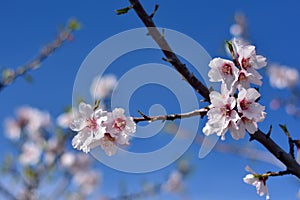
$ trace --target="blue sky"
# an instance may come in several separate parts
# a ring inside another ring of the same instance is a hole
[[[41,68],[31,73],[34,81],[31,85],[21,78],[0,93],[0,122],[7,116],[12,116],[15,108],[24,104],[50,111],[54,119],[67,106],[72,103],[72,88],[77,71],[87,54],[97,45],[109,37],[126,30],[144,26],[133,11],[121,16],[115,15],[114,10],[128,5],[128,1],[57,1],[43,1],[32,0],[26,1],[2,0],[0,8],[0,67],[9,67],[14,68],[26,62],[36,55],[42,47],[54,38],[60,25],[65,24],[70,18],[74,17],[82,23],[82,29],[75,33],[75,40],[65,45],[43,63]],[[222,46],[224,41],[231,38],[229,28],[232,23],[235,12],[240,11],[246,15],[248,22],[250,38],[257,47],[259,53],[267,57],[269,61],[300,68],[298,61],[300,41],[300,29],[298,25],[300,3],[296,0],[283,2],[279,1],[223,1],[219,0],[205,1],[194,1],[190,0],[182,1],[145,1],[141,1],[146,9],[151,13],[156,3],[161,5],[154,19],[158,26],[176,30],[190,36],[202,45],[212,57],[223,56]],[[265,172],[276,167],[267,164],[251,161],[231,155],[214,152],[201,161],[197,157],[199,146],[193,144],[188,153],[195,171],[188,178],[186,184],[187,191],[191,199],[260,199],[254,188],[243,183],[242,178],[246,173],[243,168],[249,163],[258,172]],[[121,182],[125,182],[132,187],[128,190],[137,191],[142,180],[148,179],[158,183],[163,180],[174,166],[150,174],[136,175],[117,172],[106,167],[99,163],[99,167],[103,170],[104,180],[101,190],[104,194],[115,195]],[[261,103],[267,106],[268,118],[259,126],[265,131],[272,123],[274,127],[273,138],[287,149],[287,140],[276,124],[287,124],[293,135],[297,138],[297,124],[299,120],[282,114],[282,109],[278,111],[271,111],[267,105],[277,92],[281,95],[287,94],[270,88],[268,79],[264,77],[264,84],[260,90],[263,95]],[[269,189],[272,199],[295,199],[300,184],[294,177],[273,178],[268,181]],[[161,61],[162,54],[157,51],[145,51],[124,59],[125,62],[116,62],[110,71],[119,77],[125,71],[138,63],[156,62],[166,64]],[[159,99],[155,95],[155,88],[149,88],[148,92],[140,91],[132,102],[132,109],[148,110],[150,103],[167,104],[168,112],[173,112],[177,110],[176,103],[170,105],[168,99],[173,95],[167,94]],[[7,141],[1,133],[1,152],[9,152]],[[228,143],[239,144],[229,138]],[[146,92],[148,96],[146,102],[143,98]],[[241,143],[246,144],[248,139],[244,139]],[[262,149],[258,144],[250,144]],[[116,67],[120,65],[121,71]]]

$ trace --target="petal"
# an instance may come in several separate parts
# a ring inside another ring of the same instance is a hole
[[[83,102],[82,101],[79,105],[79,113],[86,118],[90,118],[91,117],[93,113],[93,109],[92,109],[91,105],[87,104]]]
[[[209,96],[210,96],[211,102],[213,106],[218,107],[223,107],[225,104],[224,98],[219,92],[213,91],[212,91]]]
[[[253,88],[249,88],[247,91],[246,98],[247,100],[253,102],[258,99],[261,95],[260,94],[257,90]]]
[[[73,120],[71,124],[70,125],[70,129],[74,131],[80,131],[86,127],[86,119],[82,118],[78,118],[78,119]]]

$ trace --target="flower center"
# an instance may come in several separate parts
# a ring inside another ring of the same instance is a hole
[[[241,82],[247,80],[247,78],[245,74],[246,73],[240,73],[239,78],[238,76],[238,81]]]
[[[232,68],[230,64],[226,63],[222,66],[222,70],[221,68],[223,74],[228,75],[232,75]]]
[[[118,118],[117,119],[116,118],[112,127],[118,130],[119,131],[121,131],[125,129],[126,125],[126,121],[124,119]]]
[[[95,118],[91,118],[86,120],[87,122],[87,127],[91,130],[96,130],[98,127],[97,120]]]
[[[250,106],[252,102],[250,102],[245,99],[244,98],[241,102],[240,100],[240,106],[242,110],[247,110]]]
[[[241,62],[242,62],[242,67],[246,70],[251,67],[250,60],[250,58],[243,58]]]

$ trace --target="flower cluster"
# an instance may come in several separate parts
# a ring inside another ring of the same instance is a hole
[[[126,117],[124,114],[124,109],[120,108],[115,108],[112,112],[108,112],[103,110],[98,106],[92,107],[91,105],[81,102],[79,105],[79,116],[71,123],[70,128],[74,131],[79,133],[73,138],[72,143],[73,147],[86,153],[90,152],[90,149],[100,146],[104,150],[106,154],[110,156],[116,153],[117,145],[129,145],[129,141],[130,135],[136,132],[136,125],[131,117]]]
[[[255,47],[251,45],[244,45],[238,39],[233,39],[233,42],[228,44],[233,58],[233,61],[220,58],[213,59],[209,64],[211,69],[208,74],[211,82],[221,82],[221,93],[213,90],[210,94],[211,105],[209,107],[210,109],[207,114],[208,116],[208,121],[203,129],[204,135],[218,134],[224,141],[226,133],[228,129],[234,139],[239,139],[244,137],[246,130],[251,134],[257,131],[257,122],[263,121],[266,113],[264,111],[265,107],[256,102],[260,96],[259,92],[255,89],[250,87],[251,84],[262,85],[262,77],[256,70],[266,66],[266,58],[260,55],[256,55]],[[235,94],[237,90],[239,94]]]

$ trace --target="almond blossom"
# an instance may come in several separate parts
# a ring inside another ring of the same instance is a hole
[[[106,128],[106,132],[109,133],[112,138],[119,144],[124,145],[128,145],[129,143],[129,136],[134,133],[135,133],[136,129],[136,125],[132,117],[126,117],[124,114],[124,109],[120,108],[115,108],[112,112],[107,113],[107,120],[103,123]]]
[[[91,105],[81,102],[79,105],[79,117],[74,120],[73,121],[70,126],[70,128],[74,131],[78,132],[78,134],[73,138],[72,143],[73,147],[83,151],[83,152],[87,153],[89,152],[91,148],[91,144],[96,141],[101,139],[104,136],[106,129],[102,124],[107,118],[106,116],[107,112],[99,108],[95,109],[93,109]]]
[[[125,146],[129,145],[129,140],[131,135],[135,133],[136,129],[136,125],[132,117],[126,117],[124,114],[124,109],[120,108],[115,108],[112,112],[107,113],[107,119],[103,124],[106,128],[106,133],[104,137],[99,141],[99,144],[108,156],[110,156],[116,153],[116,145],[125,145]]]
[[[209,64],[209,66],[211,69],[208,74],[209,77],[211,82],[221,82],[225,83],[228,90],[229,90],[232,88],[238,77],[238,68],[236,67],[232,61],[227,60],[219,58],[214,58]]]
[[[247,165],[246,170],[250,172],[251,172],[251,174],[247,174],[243,179],[244,182],[248,184],[250,184],[256,187],[257,193],[257,194],[261,196],[266,195],[266,198],[267,200],[270,199],[270,198],[267,186],[266,187],[266,182],[268,178],[268,176],[265,176],[257,174],[249,167]]]
[[[237,100],[238,104],[237,103],[238,112],[243,114],[244,115],[242,116],[255,121],[260,121],[265,118],[265,111],[264,113],[265,107],[256,102],[257,99],[261,96],[256,89],[252,88],[248,88],[250,89],[243,89],[240,91],[239,92]]]
[[[129,145],[129,141],[130,137],[136,130],[136,125],[132,117],[126,117],[124,114],[124,109],[120,108],[115,108],[112,112],[108,112],[104,111],[98,107],[94,109],[88,104],[82,102],[79,106],[79,117],[71,122],[70,128],[74,131],[79,133],[73,138],[72,143],[73,147],[83,151],[87,153],[92,149],[99,146],[103,149],[108,156],[114,155],[117,149],[117,145]]]
[[[208,118],[206,125],[203,129],[204,134],[206,135],[210,135],[214,133],[221,137],[222,140],[226,139],[225,138],[225,133],[226,133],[228,129],[233,130],[239,129],[238,128],[236,124],[239,119],[240,119],[238,114],[234,109],[236,105],[236,99],[230,95],[228,91],[222,83],[222,88],[221,95],[219,92],[213,91],[210,94],[210,98],[211,102],[210,109],[207,114]]]
[[[249,73],[253,75],[256,79],[262,79],[262,76],[255,70],[257,69],[261,69],[261,68],[266,66],[267,65],[266,58],[260,55],[256,55],[256,53],[255,46],[251,45],[246,45],[244,44],[239,40],[235,38],[234,38],[232,43],[234,48],[236,52],[235,52],[237,56],[239,64],[241,68],[241,69],[245,70]],[[253,83],[257,84],[254,82],[253,82]]]

